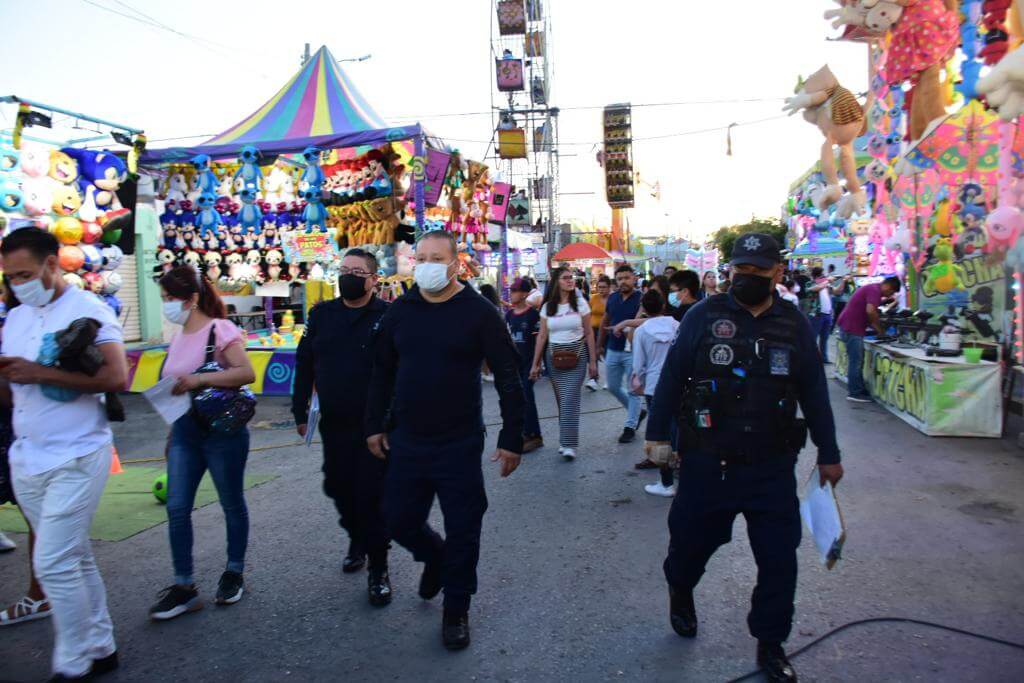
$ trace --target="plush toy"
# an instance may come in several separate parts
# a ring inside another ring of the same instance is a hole
[[[978,92],[986,96],[988,104],[995,109],[1003,120],[1014,121],[1024,114],[1024,45],[1007,55],[976,83]]]
[[[83,221],[82,225],[83,229],[82,242],[87,245],[95,244],[101,242],[103,235],[103,230],[96,222],[87,222]]]
[[[188,184],[185,175],[179,172],[171,174],[168,179],[168,186],[165,199],[168,202],[174,202],[179,203],[187,199],[186,193],[188,190]]]
[[[836,0],[841,5],[840,9],[826,11],[824,15],[825,20],[833,19],[832,26],[836,28],[847,26],[847,35],[853,27],[861,27],[873,36],[883,36],[900,19],[903,9],[898,1],[876,0]]]
[[[851,92],[840,85],[826,64],[805,81],[799,81],[796,97],[787,98],[785,108],[791,115],[802,110],[805,120],[816,125],[825,137],[821,152],[821,168],[828,184],[825,190],[815,203],[822,210],[831,206],[841,199],[842,193],[835,163],[833,147],[838,145],[840,149],[841,166],[850,198],[840,208],[840,214],[846,217],[863,211],[867,201],[866,193],[861,187],[857,177],[856,164],[852,142],[863,132],[865,121],[863,109]]]
[[[217,198],[216,194],[211,191],[209,192],[204,192],[199,196],[198,203],[199,213],[198,211],[197,224],[198,232],[200,237],[206,239],[208,235],[214,235],[217,229],[224,224],[220,215],[216,210],[214,206]]]
[[[24,212],[29,216],[41,216],[50,212],[53,204],[53,191],[54,187],[50,180],[45,178],[29,177],[22,184],[23,202]]]
[[[223,257],[218,251],[208,251],[203,257],[207,277],[210,281],[215,282],[219,280],[222,276],[221,265]]]
[[[267,251],[265,258],[267,279],[270,283],[280,281],[281,272],[282,272],[281,264],[283,261],[283,255],[278,249],[272,249]]]
[[[81,197],[74,187],[69,185],[60,185],[55,188],[52,196],[51,209],[54,214],[60,216],[70,216],[76,213],[81,206],[82,202]]]
[[[245,186],[254,185],[257,191],[263,189],[263,174],[261,169],[257,163],[261,156],[260,151],[255,146],[247,145],[241,148],[239,159],[240,167],[236,172],[234,177],[235,181],[241,179]]]
[[[31,178],[40,178],[48,174],[50,166],[50,154],[48,149],[40,145],[23,141],[20,153],[20,165],[22,173]]]
[[[11,213],[16,213],[21,211],[24,199],[21,187],[12,177],[0,177],[0,210]]]
[[[984,226],[988,237],[984,247],[985,253],[989,255],[989,261],[997,263],[1004,259],[1006,254],[1024,233],[1024,215],[1018,208],[1011,206],[1000,206],[986,216]]]
[[[256,198],[257,188],[255,184],[247,184],[239,196],[242,202],[242,206],[238,215],[239,223],[243,233],[251,228],[257,230],[262,226],[263,214],[256,202]]]
[[[311,146],[302,151],[302,156],[305,162],[306,166],[301,179],[304,189],[313,186],[319,187],[323,185],[324,179],[324,175],[319,163],[322,150],[319,147]]]
[[[220,199],[225,199],[228,205],[232,200],[236,199],[237,195],[234,190],[234,179],[226,173],[221,179],[217,189],[217,194]]]
[[[61,150],[51,150],[49,157],[49,169],[48,173],[49,177],[61,184],[71,184],[75,182],[79,175],[79,171],[77,161]]]
[[[904,9],[900,19],[890,32],[888,56],[881,75],[888,84],[895,86],[909,80],[913,86],[906,98],[909,109],[908,135],[910,140],[919,140],[931,122],[946,113],[940,78],[945,63],[952,55],[960,41],[958,9],[959,0],[896,0]]]
[[[936,243],[933,251],[933,255],[937,262],[927,267],[924,271],[925,280],[923,288],[924,296],[932,296],[938,293],[944,294],[954,289],[965,290],[966,288],[963,282],[964,272],[961,266],[953,263],[954,250],[950,240],[943,238]]]
[[[282,191],[284,187],[286,179],[290,179],[290,175],[277,166],[275,166],[264,180],[264,199],[273,205],[281,201],[292,201],[294,197],[290,197],[286,200],[282,198]]]
[[[320,185],[312,185],[305,190],[300,192],[300,196],[307,202],[303,214],[303,221],[306,226],[306,232],[309,233],[316,229],[322,232],[327,232],[326,220],[327,218],[327,212],[322,202]]]
[[[228,281],[238,281],[242,279],[243,273],[243,265],[244,263],[242,254],[237,252],[233,252],[226,255],[224,259],[224,267],[226,268]]]
[[[219,183],[216,176],[211,169],[211,165],[212,161],[208,154],[200,154],[193,157],[190,162],[195,172],[195,177],[196,188],[201,193],[210,193],[216,195],[217,190]]]
[[[127,166],[123,160],[108,150],[98,151],[73,148],[65,148],[61,151],[76,160],[79,171],[78,189],[82,196],[87,199],[91,196],[98,210],[102,211],[121,208],[115,193],[127,178]]]
[[[372,176],[371,186],[373,189],[375,197],[382,197],[391,195],[393,191],[392,183],[387,174],[384,162],[384,154],[379,150],[374,149],[367,152],[366,156]]]

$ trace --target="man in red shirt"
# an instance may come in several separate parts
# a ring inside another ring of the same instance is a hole
[[[864,385],[862,368],[863,364],[863,344],[866,331],[869,326],[879,335],[885,335],[879,320],[879,309],[882,299],[894,296],[901,288],[900,280],[895,277],[888,277],[883,282],[865,285],[856,290],[839,318],[840,336],[846,347],[848,362],[848,400],[856,402],[871,402],[871,396]]]

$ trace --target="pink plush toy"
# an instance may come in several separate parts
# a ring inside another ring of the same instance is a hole
[[[1011,206],[1000,206],[988,214],[984,225],[988,237],[983,251],[989,255],[990,260],[997,262],[1002,261],[1006,254],[1015,243],[1020,235],[1024,235],[1024,216],[1018,208]]]

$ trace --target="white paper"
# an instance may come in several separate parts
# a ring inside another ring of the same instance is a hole
[[[827,481],[824,487],[819,485],[819,476],[815,470],[805,487],[805,496],[800,505],[801,515],[812,535],[822,563],[830,567],[829,559],[837,560],[841,545],[840,539],[843,535],[843,528],[836,499],[831,484]]]
[[[318,424],[320,417],[320,407],[318,394],[314,391],[311,399],[305,437],[305,445],[308,447],[312,445],[313,440]]]
[[[169,426],[188,412],[191,406],[190,394],[186,393],[179,395],[174,395],[171,391],[177,382],[177,378],[167,377],[162,379],[150,388],[144,391],[143,394],[153,407]]]

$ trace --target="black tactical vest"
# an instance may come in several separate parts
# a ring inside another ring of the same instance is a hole
[[[705,328],[697,345],[692,379],[683,396],[681,422],[692,438],[696,437],[701,449],[725,456],[755,457],[762,453],[773,455],[791,451],[797,404],[796,368],[798,311],[790,305],[792,315],[773,315],[755,323],[761,330],[752,338],[741,333],[740,317],[749,318],[748,312],[730,309],[727,294],[720,294],[707,299]],[[748,318],[746,328],[752,327]]]

